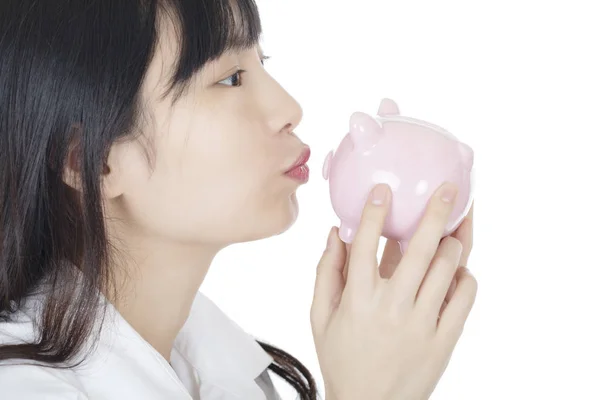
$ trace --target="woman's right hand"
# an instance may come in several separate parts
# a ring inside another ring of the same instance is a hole
[[[405,253],[388,279],[379,274],[377,258],[378,245],[391,200],[391,194],[387,185],[378,185],[365,206],[359,227],[349,252],[333,228],[328,241],[328,246],[319,264],[311,313],[313,335],[325,385],[327,400],[420,400],[429,398],[447,365],[475,300],[477,285],[476,281],[466,268],[459,268],[463,246],[460,240],[452,236],[441,239],[454,203],[456,188],[447,183],[436,191],[429,203],[425,214]],[[448,200],[448,191],[455,194]]]

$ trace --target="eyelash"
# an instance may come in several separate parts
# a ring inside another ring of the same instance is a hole
[[[239,69],[233,74],[218,83],[221,83],[231,79],[237,76],[237,81],[240,81],[237,85],[232,83],[231,85],[225,85],[227,86],[236,87],[240,87],[242,83],[241,80],[241,75],[248,71],[241,69]],[[264,67],[264,62],[270,58],[269,56],[263,56],[261,59],[261,63]]]

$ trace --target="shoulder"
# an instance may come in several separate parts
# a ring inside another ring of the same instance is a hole
[[[2,399],[11,400],[27,399],[36,400],[52,400],[56,399],[73,400],[88,400],[88,398],[80,387],[73,373],[67,370],[60,370],[38,365],[29,365],[16,364],[16,360],[9,363],[4,362],[0,363],[0,388],[2,388]]]
[[[18,400],[22,399],[41,400],[56,400],[60,399],[71,400],[87,400],[88,398],[79,384],[75,374],[72,370],[52,368],[34,361],[19,359],[0,360],[0,391],[2,400]],[[34,331],[31,316],[24,312],[18,312],[8,321],[0,322],[0,346],[7,345],[28,343],[34,340]]]
[[[88,398],[80,384],[75,373],[69,369],[54,368],[35,361],[19,359],[0,360],[0,399],[5,400],[19,400],[23,399],[40,400],[87,400]],[[42,299],[41,295],[29,297],[24,305],[7,320],[0,321],[0,346],[29,343],[35,340],[34,320],[38,313],[39,306]]]

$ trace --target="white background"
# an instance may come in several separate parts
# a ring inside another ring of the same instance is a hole
[[[300,215],[296,224],[284,235],[258,242],[231,247],[218,256],[202,289],[247,331],[294,354],[321,380],[311,334],[309,315],[316,266],[330,226],[339,223],[331,207],[326,182],[321,177],[322,161],[329,150],[334,149],[347,131],[349,114],[357,110],[375,114],[381,97],[395,98],[404,114],[441,125],[474,148],[477,166],[475,240],[470,266],[480,283],[479,295],[461,341],[432,399],[600,399],[600,293],[599,229],[600,211],[600,4],[596,1],[497,1],[305,0],[299,1],[259,0],[265,32],[263,45],[268,56],[267,69],[303,106],[305,117],[297,132],[313,149],[311,182],[299,189]],[[295,398],[285,384],[278,382],[285,399]]]

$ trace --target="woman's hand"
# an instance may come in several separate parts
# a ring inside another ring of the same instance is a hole
[[[462,252],[457,272],[450,285],[445,301],[442,306],[443,310],[455,291],[457,282],[458,275],[462,268],[466,268],[473,244],[473,226],[474,210],[472,205],[466,217],[451,236],[459,240],[462,246]],[[387,279],[391,277],[401,259],[401,254],[399,242],[387,239],[386,242],[379,268],[381,277]],[[347,274],[347,264],[346,262],[344,276]],[[347,244],[347,251],[349,251],[349,247]]]
[[[377,248],[392,196],[387,185],[378,185],[372,193],[370,201],[366,205],[352,246],[347,246],[339,240],[336,228],[331,231],[327,248],[319,264],[311,315],[313,334],[329,400],[397,399],[408,400],[426,399],[430,396],[446,367],[475,300],[477,284],[473,277],[464,267],[468,258],[472,241],[472,212],[454,235],[441,239],[455,196],[448,200],[448,191],[455,194],[455,186],[446,185],[439,189],[429,202],[427,210],[403,257],[399,257],[399,249],[395,254],[392,244],[384,256],[381,271],[377,262]]]

